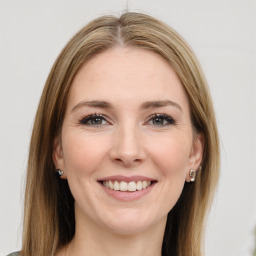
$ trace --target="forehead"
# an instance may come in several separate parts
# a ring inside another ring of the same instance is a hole
[[[136,99],[140,101],[169,99],[178,101],[184,105],[188,104],[183,86],[178,76],[171,66],[159,55],[149,50],[138,48],[122,48],[117,47],[108,50],[95,56],[83,65],[75,77],[71,86],[69,101],[77,101],[87,99],[89,100],[93,98],[98,99],[108,99],[117,102],[121,100],[126,100],[132,103]]]

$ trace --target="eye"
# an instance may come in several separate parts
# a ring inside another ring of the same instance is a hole
[[[165,114],[155,114],[151,116],[150,116],[147,122],[148,123],[151,125],[156,126],[161,126],[174,125],[176,124],[174,119],[170,116]]]
[[[103,115],[99,114],[92,114],[82,118],[79,122],[79,124],[83,125],[92,126],[100,126],[109,124]]]

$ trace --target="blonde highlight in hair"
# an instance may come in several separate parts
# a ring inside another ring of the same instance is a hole
[[[182,82],[189,101],[192,122],[196,132],[204,134],[205,140],[203,160],[201,165],[202,169],[198,174],[196,182],[192,184],[186,183],[183,191],[177,203],[168,215],[162,250],[163,255],[192,256],[203,256],[201,246],[204,233],[205,219],[208,210],[217,184],[219,173],[219,143],[215,117],[212,103],[207,83],[196,57],[185,41],[172,29],[163,23],[145,14],[126,12],[119,18],[112,16],[104,16],[96,19],[80,30],[68,43],[61,52],[53,66],[46,82],[38,107],[31,139],[27,175],[24,210],[23,241],[21,255],[26,256],[36,255],[41,256],[49,255],[54,256],[59,248],[71,241],[75,232],[74,201],[66,180],[60,180],[55,177],[55,167],[52,159],[54,140],[61,132],[69,90],[74,77],[83,64],[96,55],[113,47],[137,47],[147,49],[160,55],[173,67]]]

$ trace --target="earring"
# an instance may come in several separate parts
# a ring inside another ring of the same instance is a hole
[[[56,169],[55,173],[56,171],[56,173],[59,177],[63,176],[64,172],[59,169]]]
[[[195,181],[196,175],[196,170],[191,169],[189,173],[190,179],[191,177],[190,181],[193,182]]]

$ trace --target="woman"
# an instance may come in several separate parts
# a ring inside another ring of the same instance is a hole
[[[214,112],[206,81],[194,54],[181,37],[173,30],[161,22],[147,15],[127,12],[119,18],[111,16],[103,16],[91,22],[75,35],[60,54],[53,67],[47,80],[38,108],[31,140],[26,189],[22,248],[20,255],[26,256],[37,255],[55,255],[59,256],[86,255],[154,255],[198,256],[203,255],[201,248],[206,215],[218,180],[219,164],[219,154],[218,137]]]

